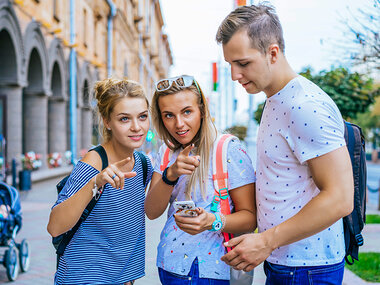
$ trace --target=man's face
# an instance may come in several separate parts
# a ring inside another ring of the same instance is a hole
[[[261,53],[259,50],[252,48],[247,32],[244,30],[236,32],[231,38],[228,43],[223,45],[223,50],[225,61],[229,63],[231,67],[231,74],[232,80],[237,81],[244,87],[249,94],[254,94],[271,89],[270,88],[271,82],[271,72],[270,57]]]

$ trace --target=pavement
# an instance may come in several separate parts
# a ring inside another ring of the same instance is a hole
[[[56,258],[55,251],[51,243],[51,238],[46,230],[50,209],[57,197],[55,185],[60,178],[46,180],[37,182],[33,182],[32,190],[28,191],[21,191],[20,195],[23,214],[23,225],[15,240],[19,242],[24,238],[28,240],[31,250],[31,263],[29,271],[25,273],[20,273],[16,281],[11,284],[18,285],[38,285],[53,284],[54,275],[56,266]],[[157,270],[155,263],[156,255],[156,249],[159,239],[160,233],[166,219],[166,215],[162,215],[161,217],[153,221],[147,219],[146,228],[147,237],[146,252],[146,276],[138,280],[135,285],[160,285]],[[380,224],[378,225],[366,225],[363,231],[364,241],[364,246],[360,248],[360,252],[380,252]],[[380,283],[368,283],[363,281],[348,270],[346,270],[343,284],[347,285],[376,284]],[[265,284],[265,276],[261,265],[255,269],[254,278],[254,284]],[[0,266],[0,284],[8,284],[5,267]],[[377,205],[369,203],[367,212],[380,214],[377,210]],[[0,255],[4,252],[5,248],[0,248]]]

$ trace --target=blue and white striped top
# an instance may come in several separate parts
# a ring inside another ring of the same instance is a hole
[[[116,189],[107,183],[103,193],[89,216],[81,225],[68,245],[61,259],[55,277],[56,284],[120,284],[140,278],[145,275],[145,220],[144,203],[145,195],[143,181],[143,171],[141,161],[138,155],[134,151],[135,164],[133,170],[137,174],[134,178],[125,179],[125,185],[123,190]],[[92,166],[80,161],[75,167],[64,188],[59,195],[57,201],[53,207],[70,197],[83,187],[93,177],[100,172]],[[148,169],[147,184],[150,180],[152,175],[152,164],[147,156]]]

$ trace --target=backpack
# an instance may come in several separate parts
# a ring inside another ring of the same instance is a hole
[[[86,219],[89,215],[99,199],[102,193],[103,192],[99,192],[99,195],[95,195],[84,210],[80,218],[73,228],[62,234],[56,237],[53,237],[52,240],[53,246],[55,247],[57,256],[57,267],[58,269],[59,261],[60,257],[64,254],[65,249],[80,226]],[[102,162],[102,170],[108,167],[108,158],[104,148],[100,145],[97,146],[89,151],[96,151],[101,158]],[[143,173],[143,181],[145,187],[147,176],[147,161],[145,155],[137,151],[138,156],[139,156],[142,163]],[[61,192],[70,176],[69,174],[56,184],[57,193],[59,194]]]
[[[362,246],[364,242],[361,232],[364,227],[366,219],[366,187],[367,175],[365,151],[365,139],[360,127],[349,122],[344,121],[345,127],[345,131],[344,135],[351,161],[353,171],[354,185],[354,208],[352,213],[343,218],[343,222],[346,254],[345,257],[346,262],[350,265],[354,264],[354,260],[358,260],[358,254],[359,246]],[[349,256],[351,257],[351,261],[349,260]]]

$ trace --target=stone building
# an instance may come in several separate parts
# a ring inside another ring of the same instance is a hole
[[[154,81],[167,75],[172,62],[172,58],[167,36],[162,32],[163,22],[159,0],[0,0],[0,136],[6,140],[5,158],[8,162],[13,158],[19,158],[22,153],[33,151],[42,155],[43,167],[46,167],[46,155],[53,152],[63,153],[74,145],[77,152],[90,147],[93,142],[93,129],[96,123],[91,110],[91,88],[95,81],[111,76],[120,77],[126,76],[143,84],[148,95],[152,97]],[[76,124],[73,124],[72,113],[76,113]],[[75,61],[70,61],[70,53],[75,54]],[[70,107],[70,99],[77,103]]]

